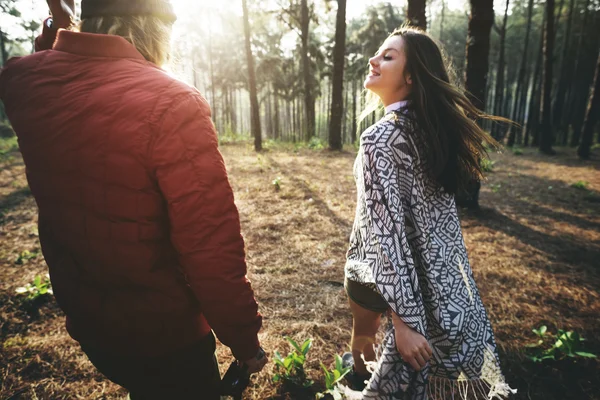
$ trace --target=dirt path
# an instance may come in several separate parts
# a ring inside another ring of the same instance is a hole
[[[536,364],[523,358],[524,345],[536,341],[530,329],[545,324],[553,333],[558,328],[575,329],[588,339],[587,348],[600,354],[600,161],[580,162],[571,149],[560,149],[559,157],[547,158],[529,150],[519,157],[509,152],[493,156],[495,166],[482,190],[481,210],[475,213],[461,212],[464,234],[475,276],[495,330],[507,379],[519,392],[515,399],[600,399],[600,368],[596,361]],[[354,155],[278,148],[257,155],[246,144],[222,146],[236,196],[246,241],[249,272],[265,319],[261,339],[266,350],[287,353],[290,348],[283,336],[289,335],[298,340],[315,339],[306,364],[309,375],[322,384],[319,361],[329,365],[335,355],[348,349],[351,321],[342,286],[344,257],[354,213],[355,193],[352,171]],[[14,290],[46,272],[37,241],[35,205],[26,186],[22,161],[15,152],[0,156],[0,367],[0,398],[27,399],[118,399],[126,394],[96,373],[63,328],[63,316],[52,301],[40,306],[38,314],[24,308]],[[274,370],[272,363],[253,382],[247,393],[247,399],[284,398],[269,378]],[[223,372],[231,359],[228,349],[220,347],[218,353]],[[586,190],[570,187],[579,180],[588,182]]]

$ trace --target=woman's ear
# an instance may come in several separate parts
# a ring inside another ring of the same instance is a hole
[[[412,85],[412,78],[410,74],[407,74],[405,80],[406,78],[406,82],[408,85]]]

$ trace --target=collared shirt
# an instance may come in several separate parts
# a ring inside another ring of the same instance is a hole
[[[385,113],[387,114],[391,112],[399,109],[407,105],[409,101],[410,100],[402,100],[404,101],[399,101],[391,104],[385,107]]]

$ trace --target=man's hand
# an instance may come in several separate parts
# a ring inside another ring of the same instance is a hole
[[[53,28],[58,29],[63,28],[63,29],[67,28],[72,25],[75,17],[75,0],[47,0],[47,3],[50,9],[52,16]]]
[[[417,372],[423,368],[432,356],[432,350],[426,338],[408,326],[396,315],[392,312],[392,317],[395,333],[396,346],[398,351],[402,357],[404,361],[408,362]]]
[[[268,358],[265,353],[261,348],[255,357],[249,360],[243,361],[242,364],[247,366],[247,372],[250,374],[260,372],[268,362]]]

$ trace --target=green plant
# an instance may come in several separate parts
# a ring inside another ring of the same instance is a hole
[[[280,177],[276,177],[272,182],[272,184],[277,192],[278,191],[281,189],[281,179]]]
[[[29,283],[23,287],[16,288],[16,294],[27,295],[27,300],[33,301],[37,299],[46,295],[52,295],[53,293],[48,273],[42,281],[42,277],[38,275],[34,278],[33,282]]]
[[[572,184],[571,183],[571,187],[582,190],[587,190],[588,188],[589,182],[580,180],[576,182]]]
[[[15,133],[11,125],[6,123],[1,120],[0,121],[0,138],[5,139],[11,138],[15,137]],[[1,111],[0,114],[1,116]]]
[[[495,161],[493,161],[487,158],[483,158],[480,163],[483,171],[486,172],[492,172],[494,167]]]
[[[285,339],[292,345],[293,349],[284,359],[278,351],[274,351],[274,358],[276,366],[276,373],[272,378],[274,382],[282,381],[285,384],[291,384],[299,387],[306,388],[310,387],[314,382],[311,380],[307,380],[304,368],[304,364],[306,360],[306,356],[312,345],[312,339],[307,339],[300,345],[291,338],[286,336]]]
[[[500,184],[492,184],[490,185],[492,192],[497,193],[498,193],[502,185]]]
[[[19,265],[23,265],[24,264],[28,261],[37,257],[39,253],[35,251],[31,252],[27,250],[22,251],[24,252],[19,253],[15,261],[15,264]]]
[[[322,140],[321,139],[317,137],[313,137],[308,143],[308,148],[314,150],[321,150],[325,147]]]
[[[513,154],[516,156],[518,156],[523,155],[523,150],[521,148],[517,147],[516,146],[513,150]]]
[[[251,141],[251,137],[249,133],[241,133],[235,132],[231,129],[230,125],[226,125],[218,135],[219,144],[225,144],[242,143]]]
[[[557,334],[553,336],[548,333],[546,326],[542,326],[538,329],[531,330],[537,335],[538,339],[537,343],[531,344],[527,346],[530,350],[531,354],[528,355],[528,358],[535,362],[541,362],[545,360],[560,360],[568,357],[573,358],[579,357],[588,358],[596,358],[597,356],[589,352],[583,351],[583,342],[586,340],[576,332],[572,331],[558,330]],[[554,343],[549,347],[544,349],[547,339],[553,339]]]
[[[317,393],[317,398],[319,399],[325,397],[326,394],[330,394],[334,400],[340,400],[344,398],[341,388],[339,387],[339,383],[347,373],[351,371],[352,367],[342,367],[342,358],[336,354],[335,357],[335,368],[330,371],[327,369],[323,363],[319,363],[325,374],[325,379],[326,391],[321,393]]]
[[[0,137],[0,161],[6,160],[10,157],[10,153],[18,151],[18,143],[16,137],[12,137],[6,138]]]

